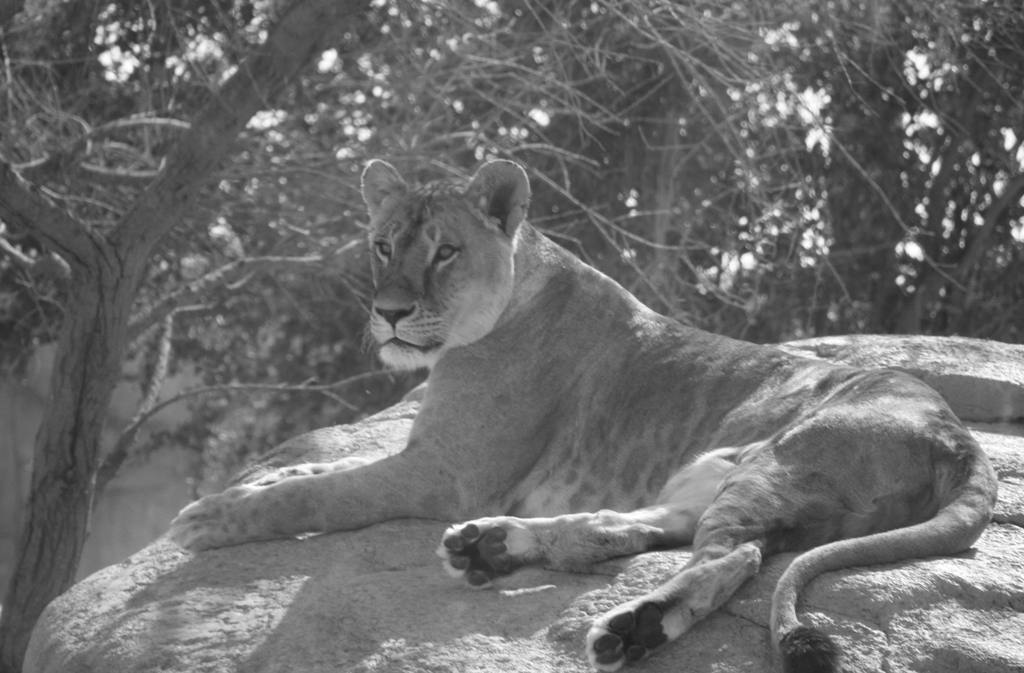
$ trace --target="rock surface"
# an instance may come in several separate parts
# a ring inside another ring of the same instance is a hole
[[[600,564],[591,575],[528,570],[507,579],[497,590],[473,591],[448,579],[434,554],[445,523],[401,519],[349,533],[244,545],[191,556],[162,539],[120,564],[105,569],[82,581],[50,605],[34,631],[23,673],[161,672],[395,671],[580,672],[589,670],[583,652],[584,636],[592,617],[659,584],[690,553],[687,549],[646,554]],[[801,617],[833,634],[845,652],[844,671],[1021,673],[1024,669],[1024,383],[1024,347],[961,339],[847,337],[794,342],[783,347],[792,352],[865,366],[892,366],[914,372],[935,385],[972,429],[997,466],[1001,488],[997,517],[973,549],[959,555],[829,573],[812,582],[802,594]],[[792,555],[769,558],[759,574],[717,613],[668,648],[631,669],[646,672],[759,673],[774,669],[766,630],[771,590]],[[357,425],[322,430],[287,442],[244,476],[253,479],[267,469],[288,463],[334,459],[351,454],[378,456],[401,449],[418,405],[407,401]]]

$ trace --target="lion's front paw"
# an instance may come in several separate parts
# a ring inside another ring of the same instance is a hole
[[[169,538],[184,549],[198,551],[240,543],[249,540],[249,526],[241,514],[239,504],[256,489],[252,486],[244,485],[231,488],[221,493],[206,496],[186,506],[171,523],[168,533]]]
[[[598,620],[588,633],[586,640],[586,651],[591,664],[598,671],[616,671],[625,663],[639,660],[647,656],[650,652],[666,643],[668,638],[663,627],[663,613],[660,607],[651,601],[637,605],[627,604],[611,611]]]
[[[533,537],[523,525],[510,517],[499,517],[492,519],[482,519],[457,526],[450,527],[444,534],[437,553],[443,559],[446,572],[456,579],[465,579],[470,586],[477,588],[491,587],[492,580],[498,577],[508,575],[530,561],[530,552],[536,548]]]

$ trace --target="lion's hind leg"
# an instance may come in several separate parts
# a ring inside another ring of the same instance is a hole
[[[737,546],[721,556],[710,558],[694,556],[686,568],[656,590],[613,609],[597,619],[587,634],[586,649],[591,665],[599,671],[616,671],[625,663],[640,660],[662,646],[678,638],[727,601],[746,580],[757,572],[761,561],[760,544],[746,543]]]
[[[678,545],[696,543],[695,552],[686,567],[654,591],[615,608],[597,619],[587,635],[586,650],[592,666],[599,671],[616,671],[625,663],[641,659],[665,644],[676,639],[725,602],[760,566],[763,541],[759,534],[761,528],[729,527],[729,535],[709,535],[703,518],[709,507],[714,507],[726,478],[735,473],[742,449],[726,448],[705,454],[670,478],[658,497],[659,506],[673,513],[683,534],[674,542]]]

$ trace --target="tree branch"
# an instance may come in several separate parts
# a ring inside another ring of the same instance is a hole
[[[913,229],[906,223],[882,186],[875,180],[871,176],[837,137],[834,133],[829,133],[829,139],[840,151],[857,173],[878,196],[895,221],[910,239],[915,239]],[[956,279],[952,278],[926,251],[923,251],[923,260],[929,269],[940,276],[946,281],[951,283],[959,289],[963,289]]]
[[[86,133],[62,149],[43,157],[25,163],[11,165],[25,180],[43,181],[56,172],[62,165],[67,166],[81,154],[88,154],[90,145],[97,140],[113,135],[124,130],[141,127],[161,127],[179,131],[187,131],[191,125],[187,122],[176,119],[146,116],[133,116],[104,124],[94,129],[86,128]],[[75,167],[88,174],[93,173],[98,179],[109,178],[109,173],[122,173],[118,170],[89,164],[82,164]],[[138,173],[145,174],[145,180],[152,180],[158,173],[157,169],[152,171],[122,171],[126,173]],[[131,181],[137,183],[138,179]]]
[[[320,385],[301,384],[297,385],[279,384],[225,384],[199,387],[184,391],[159,403],[139,411],[121,435],[114,447],[101,464],[96,481],[96,491],[97,497],[115,475],[127,457],[138,433],[143,424],[165,408],[192,397],[213,393],[259,392],[276,393],[305,392],[316,392],[328,395],[333,399],[350,408],[355,407],[333,393],[336,389],[381,376],[390,376],[395,373],[386,369],[359,374],[330,384]]]
[[[7,163],[0,161],[0,220],[12,227],[32,234],[53,251],[60,255],[73,267],[84,269],[92,265],[97,257],[96,242],[82,223],[69,213],[52,202],[32,185],[21,178]]]
[[[127,457],[129,448],[142,424],[141,420],[156,404],[168,371],[172,350],[174,318],[177,311],[171,311],[164,319],[163,329],[159,337],[157,347],[157,361],[145,394],[135,415],[129,425],[129,430],[122,434],[114,448],[104,459],[98,468],[93,503],[97,502],[105,487],[116,474]]]
[[[1019,201],[1024,194],[1024,174],[1020,174],[1007,181],[1002,195],[994,199],[985,211],[982,226],[976,229],[959,264],[954,272],[955,278],[964,279],[970,271],[989,247],[989,240],[994,229],[1009,208]]]
[[[197,116],[168,158],[167,165],[156,180],[111,233],[111,239],[117,250],[130,251],[145,260],[154,246],[180,219],[197,192],[233,148],[236,139],[254,113],[267,106],[315,55],[325,48],[329,39],[341,28],[355,24],[370,4],[368,0],[299,0],[291,5],[272,29],[265,43],[242,64]]]
[[[920,326],[920,320],[928,303],[935,299],[946,280],[950,281],[958,292],[967,292],[962,283],[990,245],[991,234],[1006,211],[1024,195],[1024,175],[1018,175],[1007,182],[1002,195],[994,199],[985,211],[983,221],[980,227],[974,227],[970,223],[966,224],[971,229],[966,249],[955,269],[942,276],[931,274],[920,284],[910,305],[900,322],[901,330],[908,333],[916,333]]]
[[[14,263],[26,271],[30,271],[35,267],[36,261],[14,246],[2,235],[5,228],[2,222],[0,224],[0,251],[4,251]]]
[[[216,283],[228,283],[237,276],[287,268],[294,268],[314,272],[319,271],[323,257],[316,255],[298,257],[276,256],[253,257],[229,262],[173,290],[133,316],[129,322],[128,343],[132,342],[153,325],[175,311],[180,303],[187,298],[194,297]]]
[[[4,251],[14,263],[23,269],[33,278],[47,277],[57,281],[67,281],[71,275],[70,266],[60,256],[53,252],[49,252],[34,258],[26,254],[7,240],[4,236],[5,226],[0,221],[0,251]]]
[[[155,179],[159,175],[160,171],[156,169],[144,170],[135,170],[115,168],[111,168],[89,163],[82,163],[76,166],[76,170],[83,174],[89,181],[109,185],[144,185]]]

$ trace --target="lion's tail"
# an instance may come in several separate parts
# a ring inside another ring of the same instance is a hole
[[[891,563],[908,558],[954,554],[966,549],[977,540],[991,518],[996,496],[996,478],[991,466],[975,442],[964,482],[952,490],[945,505],[929,520],[912,526],[830,543],[810,550],[796,558],[783,574],[775,589],[771,611],[771,637],[787,673],[834,673],[838,664],[838,649],[827,635],[798,621],[795,608],[798,592],[811,580],[822,573],[847,567]]]

